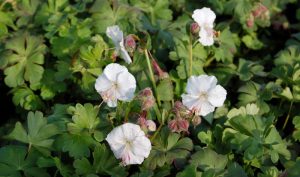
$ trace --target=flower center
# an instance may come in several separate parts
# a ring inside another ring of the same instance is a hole
[[[116,91],[118,87],[118,84],[115,82],[113,82],[112,87],[107,90],[101,93],[100,93],[103,100],[106,102],[109,100],[115,100],[116,98]]]
[[[200,100],[202,101],[206,101],[208,99],[208,95],[207,92],[200,92],[199,97]]]

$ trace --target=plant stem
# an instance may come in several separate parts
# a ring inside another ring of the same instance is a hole
[[[162,122],[154,134],[150,139],[151,143],[152,142],[160,131],[163,125],[163,124]]]
[[[156,98],[159,108],[161,105],[160,98],[159,98],[157,90],[156,83],[154,76],[154,75],[151,64],[150,59],[148,54],[148,50],[146,48],[145,51],[144,51],[146,59],[149,72],[150,78],[150,79],[152,83]]]
[[[288,122],[292,108],[293,104],[293,101],[291,101],[289,109],[288,114],[285,120],[282,130],[284,130]]]
[[[189,50],[189,69],[188,76],[190,77],[191,76],[193,72],[192,73],[193,67],[192,69],[193,61],[193,50],[192,37],[190,32],[189,39],[189,44],[188,48]]]

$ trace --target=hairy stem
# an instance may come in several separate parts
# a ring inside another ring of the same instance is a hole
[[[189,65],[188,74],[189,78],[191,76],[193,72],[192,73],[193,67],[192,69],[193,61],[193,51],[192,36],[190,32],[189,39],[189,44],[188,48],[189,54]]]
[[[289,109],[288,114],[285,120],[284,124],[282,128],[282,130],[284,130],[287,124],[290,117],[291,109],[292,111],[293,101],[291,101]]]
[[[158,94],[157,90],[156,83],[154,76],[154,75],[151,64],[150,59],[148,54],[148,50],[146,48],[145,51],[144,51],[146,59],[149,72],[150,78],[150,79],[152,83],[156,98],[158,106],[160,107],[161,106],[161,102],[159,97]]]

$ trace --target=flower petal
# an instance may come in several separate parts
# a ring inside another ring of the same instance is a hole
[[[218,107],[222,106],[226,98],[227,92],[222,86],[218,85],[214,88],[215,89],[210,90],[208,94],[208,100],[213,106]]]
[[[107,65],[104,70],[103,73],[107,78],[108,79],[113,82],[116,82],[117,80],[117,78],[118,74],[124,71],[128,72],[127,68],[126,67],[116,63],[112,63],[108,65]]]
[[[122,40],[123,42],[123,33],[120,29],[119,26],[115,25],[116,26],[111,26],[107,27],[106,31],[106,35],[113,40],[114,43],[117,48],[119,47],[119,44]]]
[[[121,48],[120,46],[121,59],[122,57],[128,65],[129,64],[132,63],[131,57],[129,55],[124,46],[124,44],[122,40],[120,43]]]
[[[95,88],[96,89],[98,93],[105,91],[111,88],[112,87],[112,83],[106,76],[102,74],[103,75],[101,75],[96,79]]]
[[[213,34],[213,29],[211,28],[201,28],[200,32],[199,33],[200,39],[199,37],[199,42],[204,46],[209,46],[213,45],[214,41]]]
[[[149,139],[144,136],[142,136],[137,138],[133,141],[132,148],[133,155],[134,154],[137,156],[141,156],[145,158],[147,158],[149,156],[151,148],[151,143]]]
[[[214,111],[215,107],[208,102],[202,102],[201,106],[200,104],[200,108],[196,113],[196,115],[205,116],[210,113]]]
[[[201,27],[205,26],[206,25],[210,25],[208,26],[213,27],[214,20],[216,19],[216,16],[214,12],[209,8],[203,7],[205,8],[194,10],[192,17],[199,25]]]
[[[217,80],[215,76],[201,75],[199,76],[192,76],[188,79],[187,84],[187,85],[186,89],[187,93],[197,96],[199,96],[200,92],[206,92],[211,88],[215,87]]]
[[[191,95],[187,94],[182,94],[182,101],[183,105],[187,107],[190,111],[191,110],[197,109],[198,105],[201,103],[198,96]]]
[[[134,95],[134,93],[136,89],[136,81],[134,77],[131,73],[127,72],[123,72],[119,74],[117,78],[117,90],[120,96],[119,95],[118,99],[124,101],[128,101],[132,99]]]

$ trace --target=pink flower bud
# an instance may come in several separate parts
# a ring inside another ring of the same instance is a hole
[[[174,105],[173,111],[175,114],[177,118],[181,118],[188,119],[192,116],[193,112],[187,109],[182,103],[183,102],[177,101],[176,101]]]
[[[157,60],[152,60],[152,63],[155,73],[158,75],[159,79],[164,79],[169,77],[168,73],[163,71],[160,67],[156,61]]]
[[[189,122],[185,119],[177,118],[175,119],[170,121],[168,124],[169,129],[173,132],[178,132],[176,133],[184,132],[188,132],[189,124]]]
[[[133,35],[128,35],[125,39],[125,47],[127,51],[131,53],[135,51],[136,47],[136,43],[134,38]]]
[[[156,129],[156,125],[154,121],[152,120],[147,120],[146,123],[147,129],[150,131],[155,131]]]
[[[199,23],[193,22],[190,27],[190,30],[193,35],[198,35],[198,34],[200,30],[200,26],[197,24]]]
[[[153,107],[155,103],[155,99],[153,95],[153,93],[151,89],[151,88],[148,87],[144,89],[139,92],[138,97],[138,98],[141,102],[141,106],[143,111],[148,110],[152,107]]]

